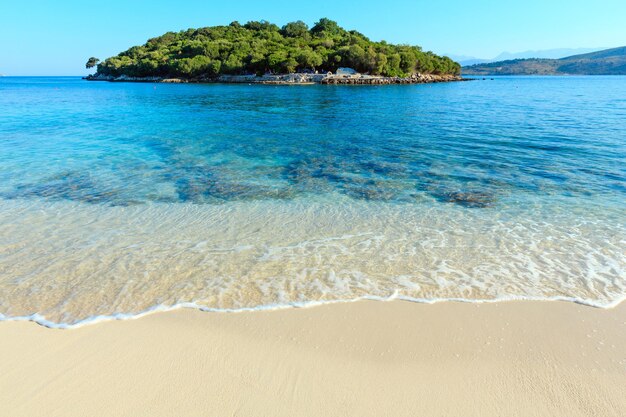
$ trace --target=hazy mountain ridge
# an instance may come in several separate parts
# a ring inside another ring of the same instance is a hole
[[[571,56],[558,59],[532,58],[528,59],[517,59],[486,63],[482,63],[463,67],[462,72],[466,75],[626,75],[626,46]]]
[[[490,61],[494,62],[507,60],[536,58],[545,59],[559,59],[570,56],[591,53],[607,49],[609,48],[553,48],[555,49],[541,50],[531,50],[517,53],[503,52]]]
[[[473,56],[453,54],[444,54],[464,66],[469,66],[477,64],[490,63],[508,60],[536,58],[549,59],[558,59],[566,57],[594,52],[609,49],[605,47],[597,47],[593,48],[558,48],[543,50],[531,50],[513,53],[506,51],[502,52],[493,58],[480,58]]]

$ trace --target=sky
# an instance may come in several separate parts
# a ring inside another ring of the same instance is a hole
[[[240,0],[235,1],[161,0],[109,0],[102,2],[67,0],[1,0],[0,13],[0,75],[83,75],[90,72],[83,67],[88,57],[93,56],[104,59],[166,32],[198,27],[228,24],[233,21],[266,20],[281,26],[290,21],[302,20],[311,26],[322,16],[336,21],[346,29],[356,29],[373,40],[419,45],[436,53],[491,58],[504,51],[513,52],[559,48],[579,48],[614,47],[626,45],[626,0],[583,1],[579,0],[529,0],[512,2],[480,0],[415,1],[319,1],[315,2]]]

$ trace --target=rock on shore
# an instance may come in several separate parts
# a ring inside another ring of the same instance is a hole
[[[457,81],[461,81],[463,80],[460,76],[448,75],[422,74],[418,73],[407,77],[394,77],[372,76],[358,74],[354,75],[334,75],[323,78],[320,83],[323,84],[343,84],[366,85],[402,84],[412,84],[431,83]]]
[[[421,74],[417,73],[407,77],[392,77],[376,76],[361,74],[344,75],[330,74],[316,74],[293,73],[289,74],[268,74],[260,76],[252,75],[222,75],[214,78],[202,77],[189,79],[154,77],[131,77],[124,75],[118,77],[106,76],[98,74],[85,77],[86,80],[95,81],[130,82],[151,82],[174,83],[231,83],[288,85],[295,84],[359,85],[417,84],[459,81],[463,81],[463,77],[451,75]]]

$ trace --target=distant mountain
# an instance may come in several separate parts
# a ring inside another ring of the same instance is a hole
[[[528,51],[515,53],[503,52],[490,61],[493,62],[518,59],[540,58],[545,59],[558,59],[575,55],[584,54],[599,51],[608,48],[560,48],[556,49]]]
[[[461,66],[469,66],[473,65],[486,63],[493,62],[492,60],[481,59],[477,58],[462,60],[457,60],[453,58],[451,58],[458,62]]]
[[[603,50],[608,48],[557,48],[559,49],[539,50],[531,50],[517,53],[503,52],[494,58],[491,59],[479,58],[472,56],[452,54],[444,54],[460,64],[464,67],[479,64],[495,62],[507,60],[535,58],[558,59],[569,56],[588,53]]]
[[[462,71],[463,75],[626,75],[626,47],[621,47],[571,56],[558,59],[535,58],[527,59],[517,59],[472,65],[463,67]]]
[[[482,63],[492,62],[492,60],[486,59],[477,58],[472,56],[452,54],[444,54],[442,55],[447,56],[453,60],[457,62],[462,66],[467,66]]]

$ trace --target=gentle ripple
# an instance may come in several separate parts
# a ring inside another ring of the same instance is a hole
[[[482,301],[517,298],[566,299],[601,306],[611,306],[626,297],[626,77],[505,77],[461,83],[405,86],[296,86],[144,84],[87,82],[76,78],[0,77],[0,318],[32,318],[49,325],[73,325],[97,316],[133,315],[151,309],[185,304],[221,310],[273,307],[342,300],[399,297],[424,301],[455,299]]]

